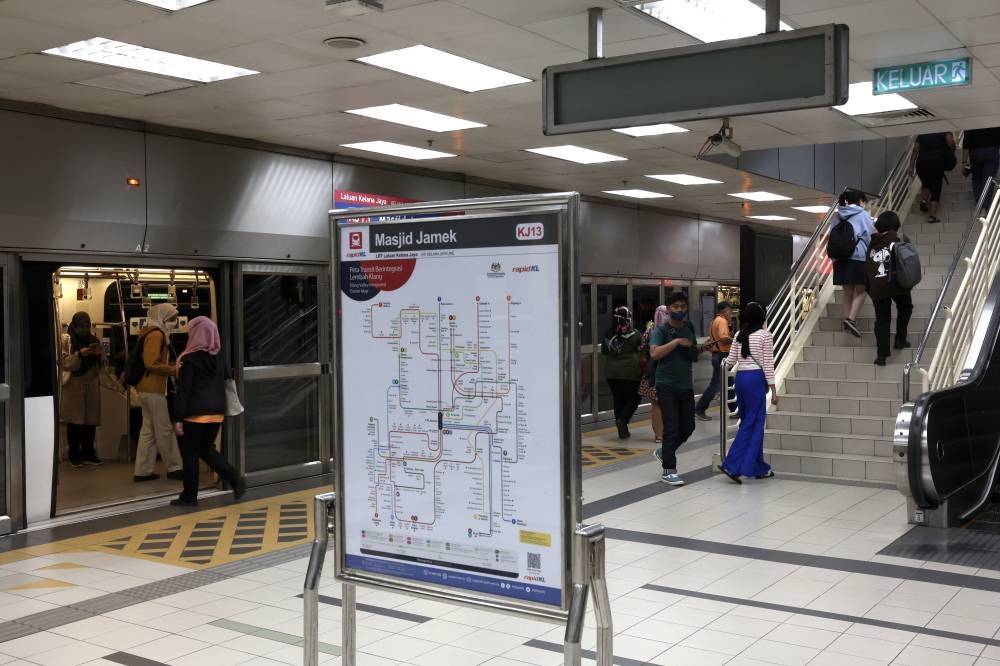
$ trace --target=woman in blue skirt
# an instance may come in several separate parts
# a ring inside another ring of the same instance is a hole
[[[764,328],[766,313],[764,306],[756,302],[750,302],[741,313],[742,324],[725,362],[727,368],[736,367],[735,389],[740,420],[739,429],[726,457],[719,469],[738,485],[742,476],[760,479],[774,477],[773,471],[763,458],[763,450],[767,403],[767,393],[770,388],[772,404],[777,405],[778,400],[774,383],[773,340],[771,333]]]

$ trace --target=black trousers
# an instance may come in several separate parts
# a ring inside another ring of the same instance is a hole
[[[199,458],[231,486],[235,486],[239,478],[239,473],[215,447],[215,440],[222,423],[198,423],[185,421],[184,426],[184,436],[177,439],[183,463],[183,490],[179,498],[186,501],[197,501],[199,482]]]
[[[66,428],[70,462],[75,462],[96,457],[95,445],[96,425],[89,425],[75,424],[67,423]]]
[[[627,424],[635,413],[640,401],[640,397],[638,394],[639,381],[620,379],[615,379],[607,378],[607,382],[611,391],[613,400],[613,408],[616,421],[620,421]]]
[[[895,301],[897,310],[897,319],[895,341],[900,342],[906,341],[908,324],[913,310],[912,298],[910,292],[902,295],[883,298],[873,301],[876,316],[874,330],[877,346],[877,355],[881,357],[889,356],[891,352],[889,338],[891,323],[891,304]]]
[[[662,465],[664,470],[677,470],[676,452],[679,448],[691,435],[695,429],[694,402],[694,390],[678,390],[661,385],[657,385],[656,389],[663,422]]]

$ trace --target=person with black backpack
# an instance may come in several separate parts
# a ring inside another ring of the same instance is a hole
[[[900,350],[911,347],[907,337],[907,328],[913,309],[911,293],[912,286],[906,288],[899,277],[897,245],[904,243],[909,244],[909,239],[898,231],[901,225],[897,214],[892,211],[885,211],[877,218],[866,265],[866,284],[874,305],[876,318],[874,329],[877,347],[877,353],[874,365],[886,366],[886,359],[890,356],[889,335],[891,324],[891,303],[896,302],[897,320],[894,348]]]
[[[837,215],[832,224],[827,245],[827,254],[833,261],[833,284],[843,287],[846,315],[842,327],[856,337],[862,337],[856,319],[866,297],[865,280],[865,262],[874,226],[871,218],[864,208],[867,199],[862,191],[847,188],[838,201]]]
[[[945,172],[954,169],[957,163],[955,138],[951,131],[918,135],[910,158],[909,173],[911,178],[915,175],[919,177],[922,187],[919,207],[922,212],[928,213],[927,222],[931,224],[941,222],[937,215]]]

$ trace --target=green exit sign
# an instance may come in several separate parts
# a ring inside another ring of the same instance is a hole
[[[874,95],[904,92],[914,90],[967,85],[971,83],[972,73],[970,57],[919,63],[874,69],[873,90]]]

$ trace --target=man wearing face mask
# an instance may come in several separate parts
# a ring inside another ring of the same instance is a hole
[[[661,454],[662,472],[661,481],[669,485],[678,486],[685,485],[677,470],[676,451],[688,439],[695,429],[695,409],[693,385],[693,364],[710,345],[698,346],[692,324],[686,320],[688,312],[688,298],[683,292],[677,291],[669,296],[666,304],[669,316],[667,323],[655,329],[650,339],[650,357],[656,361],[655,382],[659,405],[661,410],[664,430]]]
[[[160,477],[155,472],[157,450],[166,465],[168,479],[183,479],[182,463],[166,399],[167,378],[176,374],[176,365],[170,361],[169,331],[178,327],[178,311],[172,304],[162,303],[148,309],[146,326],[141,331],[137,344],[142,346],[142,360],[146,371],[135,387],[141,400],[143,421],[138,441],[134,474],[134,482],[152,481]]]

